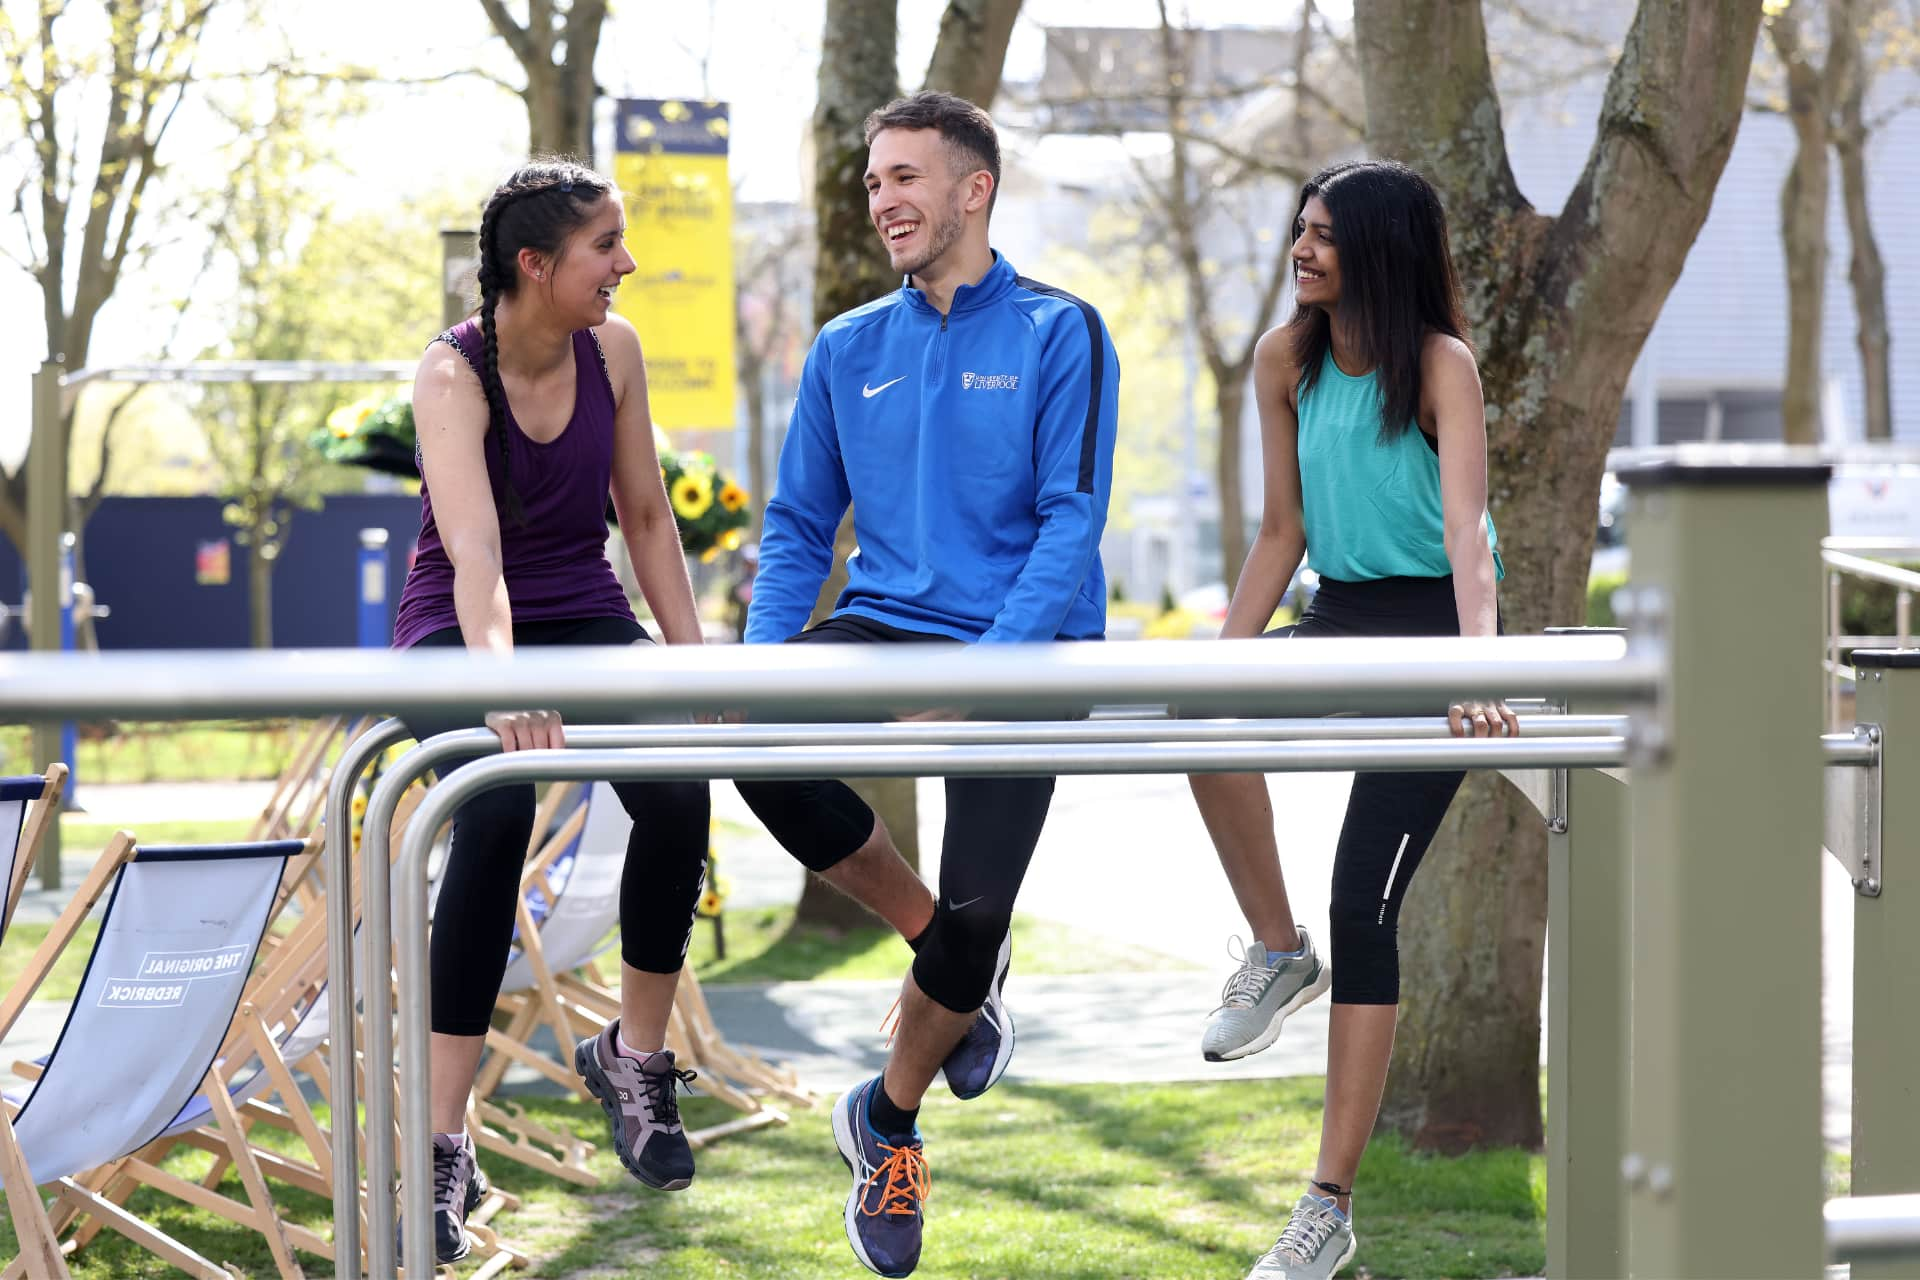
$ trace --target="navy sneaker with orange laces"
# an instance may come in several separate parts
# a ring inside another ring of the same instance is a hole
[[[924,1203],[930,1192],[930,1179],[919,1134],[883,1135],[874,1130],[870,1117],[871,1099],[881,1084],[878,1076],[838,1098],[833,1111],[833,1128],[840,1155],[853,1177],[845,1208],[845,1227],[849,1242],[861,1263],[879,1276],[895,1278],[911,1275],[919,1260],[924,1220]]]

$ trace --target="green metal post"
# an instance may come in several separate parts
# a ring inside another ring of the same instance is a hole
[[[1626,784],[1598,770],[1570,770],[1555,778],[1549,823],[1547,1275],[1555,1280],[1619,1277],[1626,1274],[1625,1205],[1620,1170],[1625,1151],[1628,1080],[1628,966],[1631,954],[1628,906],[1630,887]],[[1569,711],[1585,714],[1596,708],[1571,705]]]
[[[1642,1278],[1819,1276],[1823,1261],[1820,1119],[1820,869],[1823,787],[1820,723],[1819,541],[1827,529],[1825,466],[1676,464],[1629,470],[1635,630],[1665,633],[1673,676],[1656,719],[1647,765],[1636,764],[1629,793],[1632,891],[1631,1000],[1632,1099],[1621,1175],[1626,1184],[1629,1273]]]
[[[28,463],[29,480],[26,551],[32,600],[28,621],[32,650],[58,652],[62,646],[60,572],[62,534],[66,524],[68,492],[65,442],[61,432],[63,367],[57,360],[44,363],[33,377],[32,422]],[[47,827],[38,855],[41,885],[53,891],[61,887],[61,848],[59,822],[55,821]],[[36,722],[32,727],[32,749],[35,769],[42,771],[61,757],[61,725],[56,722]]]
[[[1879,728],[1881,753],[1879,894],[1856,896],[1855,924],[1852,1133],[1852,1194],[1873,1195],[1920,1192],[1920,649],[1854,652],[1858,723]],[[1854,1262],[1853,1280],[1920,1276],[1920,1260]]]

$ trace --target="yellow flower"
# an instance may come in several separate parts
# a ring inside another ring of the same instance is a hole
[[[723,904],[720,896],[716,893],[710,891],[702,895],[699,905],[699,912],[703,917],[711,918],[721,914]]]
[[[725,531],[720,538],[720,548],[729,552],[738,550],[743,540],[742,531],[736,528]]]
[[[721,547],[717,544],[708,548],[700,554],[700,563],[707,564],[713,563],[718,557],[721,551]]]
[[[351,813],[355,819],[364,817],[368,804],[368,799],[364,793],[357,793],[351,804]]]
[[[741,510],[747,504],[749,494],[736,483],[729,481],[719,490],[718,501],[724,510],[731,513]]]
[[[701,472],[685,472],[674,482],[670,494],[673,508],[680,517],[687,520],[697,520],[706,513],[713,503],[714,497],[711,477]]]

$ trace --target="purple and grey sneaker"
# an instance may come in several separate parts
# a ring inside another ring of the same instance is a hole
[[[478,1167],[471,1135],[464,1134],[457,1140],[448,1135],[434,1134],[432,1160],[435,1211],[434,1216],[435,1252],[437,1263],[448,1264],[460,1261],[470,1253],[471,1241],[465,1229],[466,1219],[484,1200],[491,1187]],[[396,1252],[403,1251],[403,1239],[396,1229]]]
[[[1004,1073],[1013,1053],[1015,1038],[1013,1021],[1005,1006],[1003,987],[1010,968],[1011,940],[1010,932],[1003,940],[996,961],[993,980],[982,1007],[960,1041],[943,1061],[942,1070],[953,1095],[960,1100],[971,1100],[986,1092]]]
[[[850,1245],[861,1263],[879,1276],[897,1278],[912,1274],[920,1258],[925,1202],[930,1192],[930,1179],[919,1134],[883,1136],[872,1127],[869,1103],[881,1080],[876,1076],[837,1099],[832,1114],[833,1130],[840,1155],[852,1175],[852,1188],[845,1204],[845,1229]]]
[[[600,1101],[610,1123],[614,1145],[621,1162],[634,1177],[655,1190],[681,1190],[689,1186],[695,1173],[693,1155],[679,1119],[676,1087],[691,1083],[697,1073],[675,1070],[673,1052],[666,1050],[650,1055],[644,1062],[617,1050],[617,1018],[601,1033],[577,1044],[574,1064],[590,1092]]]

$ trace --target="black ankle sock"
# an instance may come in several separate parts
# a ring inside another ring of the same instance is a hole
[[[917,1121],[918,1107],[910,1110],[898,1107],[888,1096],[883,1082],[873,1090],[869,1105],[869,1118],[873,1127],[881,1136],[891,1138],[912,1135]]]
[[[905,940],[912,951],[918,953],[931,931],[932,925],[931,921],[918,934]]]

